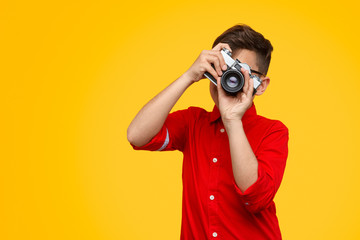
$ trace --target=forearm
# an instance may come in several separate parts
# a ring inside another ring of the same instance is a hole
[[[212,50],[208,51],[204,50],[186,72],[144,106],[135,117],[128,128],[127,135],[129,142],[138,147],[140,147],[148,143],[161,129],[170,111],[183,93],[191,84],[200,80],[203,78],[206,71],[216,78],[219,78],[222,72],[221,67],[226,70],[226,64],[220,52],[221,49],[225,47],[230,49],[229,44],[219,43]],[[213,68],[211,64],[215,65],[215,69]]]
[[[242,192],[243,192],[248,188],[254,183],[255,183],[258,177],[258,162],[254,154],[246,136],[243,127],[241,120],[234,121],[225,124],[229,140],[232,166],[235,182]]]
[[[146,144],[159,132],[163,125],[169,113],[175,104],[184,92],[193,82],[185,73],[151,100],[140,110],[131,123],[128,128],[127,133],[128,141],[136,146],[142,146]]]

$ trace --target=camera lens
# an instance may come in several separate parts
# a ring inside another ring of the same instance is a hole
[[[229,76],[226,80],[226,84],[231,88],[232,88],[236,87],[239,83],[239,79],[235,76]]]
[[[221,84],[223,88],[226,92],[231,94],[235,94],[241,90],[244,84],[244,77],[242,73],[241,72],[234,69],[229,69],[223,73],[221,80]]]

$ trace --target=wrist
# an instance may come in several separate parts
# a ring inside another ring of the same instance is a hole
[[[231,125],[229,126],[236,124],[242,123],[242,118],[243,114],[237,113],[221,113],[221,117],[224,125]]]
[[[243,124],[241,119],[226,119],[228,120],[223,120],[223,123],[226,130],[228,134],[230,134],[234,132],[237,132],[237,130],[242,129],[243,129]]]
[[[195,82],[197,82],[190,76],[192,75],[187,72],[186,72],[180,76],[181,81],[182,81],[189,85],[189,86]]]

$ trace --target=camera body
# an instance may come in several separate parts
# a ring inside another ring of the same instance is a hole
[[[224,48],[221,51],[221,53],[227,66],[227,70],[223,71],[221,78],[221,85],[225,92],[231,95],[235,95],[242,90],[245,82],[245,78],[242,72],[241,73],[241,68],[246,69],[249,73],[250,78],[254,80],[254,87],[253,96],[256,92],[256,90],[261,84],[261,79],[257,76],[251,74],[251,68],[246,63],[242,63],[237,59],[234,60],[231,56],[231,52],[228,49]],[[205,72],[204,75],[206,77],[213,83],[217,86],[217,81],[209,72]]]

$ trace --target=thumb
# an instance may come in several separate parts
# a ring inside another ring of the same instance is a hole
[[[225,96],[226,94],[224,90],[221,85],[221,79],[219,76],[217,79],[217,84],[218,96],[221,97]]]

